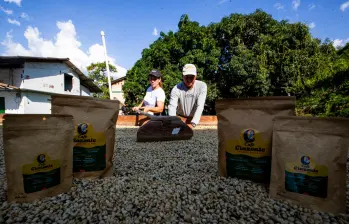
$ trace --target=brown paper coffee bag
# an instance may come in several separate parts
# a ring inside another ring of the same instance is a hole
[[[257,182],[270,182],[271,157],[272,123],[272,119],[276,116],[284,115],[295,116],[295,97],[266,97],[235,99],[225,99],[216,101],[216,108],[218,124],[218,130],[219,146],[218,155],[219,175],[233,177],[250,180]]]
[[[233,105],[261,105],[270,104],[270,103],[274,105],[279,104],[287,104],[290,102],[294,102],[295,105],[296,98],[291,96],[269,96],[267,97],[243,97],[239,98],[221,99],[219,100],[220,104]]]
[[[65,95],[56,95],[52,97],[52,114],[68,114],[73,115],[74,119],[75,129],[73,140],[74,141],[73,156],[73,173],[75,178],[99,178],[113,175],[113,167],[112,160],[114,152],[115,140],[115,128],[118,117],[120,106],[120,101],[114,100],[109,100],[90,97]]]
[[[73,117],[69,115],[41,115],[35,114],[31,115],[25,114],[5,114],[3,120],[4,158],[8,189],[7,201],[27,202],[31,202],[35,200],[53,196],[69,191],[72,186],[73,175],[72,174],[72,146],[73,148],[72,136],[74,132]]]
[[[335,213],[346,213],[346,172],[347,152],[349,148],[349,119],[339,118],[294,117],[283,116],[274,118],[273,133],[272,165],[270,189],[270,196],[276,199],[286,199],[306,207],[319,211]]]

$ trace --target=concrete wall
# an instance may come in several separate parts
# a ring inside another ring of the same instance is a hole
[[[46,92],[48,93],[36,93],[23,91],[16,94],[16,91],[6,91],[0,90],[0,97],[5,97],[5,113],[18,114],[28,113],[42,113],[51,114],[51,93],[75,95],[90,96],[90,92],[89,89],[81,85],[78,75],[72,72],[68,66],[64,63],[54,63],[32,62],[26,62],[23,69],[0,69],[0,82],[5,83],[26,89]],[[72,76],[72,91],[64,91],[64,72]]]
[[[24,107],[24,113],[27,114],[51,114],[51,97],[49,94],[33,93],[27,92],[22,94],[25,96],[23,97]]]
[[[24,78],[22,88],[34,90],[37,90],[54,93],[65,94],[80,95],[80,81],[78,77],[75,73],[71,72],[69,67],[64,63],[50,63],[26,62],[23,77]],[[73,87],[71,92],[64,91],[64,73],[68,73],[69,75],[73,76]]]
[[[21,88],[33,90],[37,90],[52,93],[64,94],[77,95],[90,96],[90,90],[87,88],[81,85],[80,80],[77,74],[71,71],[69,67],[64,63],[30,62],[26,62],[23,69],[0,69],[0,82],[16,86]],[[72,87],[73,87],[71,91],[65,91],[64,86],[64,72],[73,77],[72,78]]]
[[[36,93],[26,92],[18,93],[14,91],[0,91],[0,97],[5,97],[5,113],[12,114],[51,114],[51,96],[48,94]]]
[[[89,89],[84,86],[81,85],[80,88],[81,92],[81,96],[90,96],[91,94]]]
[[[112,99],[116,99],[122,102],[123,103],[125,102],[124,95],[122,89],[123,84],[124,86],[124,80],[121,81],[113,84],[112,85]]]
[[[117,121],[117,125],[134,126],[139,126],[143,125],[150,120],[149,118],[143,115],[135,116],[137,115],[119,115]],[[218,123],[217,116],[207,116],[203,115],[205,116],[201,116],[200,121],[200,126],[217,126]],[[191,121],[192,120],[181,117],[179,117],[181,120],[187,124],[190,124]]]
[[[23,69],[4,69],[0,68],[0,83],[4,83],[19,87],[20,87],[22,83],[21,76],[22,72],[23,74]]]
[[[0,91],[0,97],[4,97],[5,99],[5,113],[14,114],[23,114],[24,112],[24,101],[23,96],[19,95],[16,95],[16,92],[12,91]]]

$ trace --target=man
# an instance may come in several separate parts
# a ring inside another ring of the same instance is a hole
[[[168,112],[169,116],[175,116],[177,115],[188,118],[192,118],[191,125],[194,129],[198,125],[203,111],[207,93],[207,84],[201,81],[196,80],[197,74],[197,70],[194,64],[186,64],[183,68],[182,74],[183,82],[179,83],[173,88],[171,92],[170,101],[168,107]],[[179,100],[179,105],[177,104]],[[177,106],[179,107],[177,111]]]

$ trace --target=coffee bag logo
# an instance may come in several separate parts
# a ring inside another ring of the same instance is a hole
[[[252,129],[248,129],[244,132],[243,136],[245,143],[246,146],[252,146],[255,144],[253,143],[255,140],[255,131]]]
[[[97,141],[95,135],[94,130],[92,125],[88,123],[81,123],[76,126],[75,131],[74,142],[77,143],[86,143],[91,144],[89,143],[94,143]]]
[[[308,156],[303,156],[302,155],[301,160],[302,165],[309,165],[310,163],[310,157]]]
[[[270,151],[270,142],[264,140],[260,132],[257,130],[253,128],[247,128],[241,130],[239,139],[237,140],[233,140],[228,143],[230,149],[226,151],[232,154],[242,154],[247,156],[251,156],[255,158],[259,158],[267,156],[271,155],[270,154],[269,149]]]
[[[50,170],[56,165],[51,161],[49,156],[43,153],[38,155],[32,164],[27,164],[23,166],[24,171],[22,172],[26,173],[39,172],[44,172],[48,170]]]
[[[84,123],[82,123],[78,125],[78,131],[79,135],[86,135],[88,131],[87,128],[88,130],[88,124]]]
[[[308,156],[302,156],[300,160],[301,164],[300,166],[298,161],[297,165],[296,163],[293,169],[299,172],[305,172],[309,174],[310,173],[317,173],[319,172],[318,167],[314,162],[314,160],[312,164],[310,162],[310,157]]]
[[[46,159],[46,156],[44,154],[40,154],[39,156],[38,154],[37,161],[40,165],[41,164],[45,163]]]

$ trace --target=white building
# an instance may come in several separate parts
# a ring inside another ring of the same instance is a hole
[[[92,92],[101,92],[101,89],[96,86],[93,81],[86,76],[67,58],[45,58],[37,57],[15,56],[0,56],[0,114],[4,113],[19,114],[36,114],[51,113],[51,96],[54,94],[64,94],[86,96],[90,96]]]
[[[124,94],[122,88],[126,79],[126,76],[124,76],[112,81],[111,83],[112,89],[112,99],[117,100],[124,104],[125,102]]]

